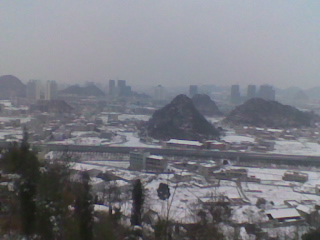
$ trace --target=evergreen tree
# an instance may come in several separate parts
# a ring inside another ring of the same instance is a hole
[[[144,201],[144,196],[143,187],[140,179],[137,179],[134,183],[132,194],[133,205],[132,208],[131,225],[133,226],[137,225],[141,226],[142,213],[142,209]]]
[[[20,202],[22,233],[28,238],[35,233],[36,215],[36,204],[37,184],[39,177],[39,170],[40,164],[37,157],[34,152],[30,151],[30,147],[28,141],[28,134],[25,128],[23,134],[23,139],[20,147],[19,162],[20,165],[17,172],[21,177],[17,183],[18,194]]]
[[[305,234],[302,236],[302,240],[319,240],[320,238],[320,229],[317,229]]]
[[[169,198],[171,194],[170,193],[170,189],[168,185],[169,184],[161,183],[160,183],[158,188],[157,191],[159,199],[164,200],[168,199]]]
[[[41,175],[38,186],[37,209],[37,234],[41,236],[44,239],[65,239],[67,221],[71,221],[68,207],[74,202],[74,196],[71,190],[70,171],[69,163],[62,159],[59,161],[49,162],[45,162],[42,167]]]
[[[37,186],[39,175],[39,167],[40,165],[37,157],[35,153],[30,150],[30,146],[28,142],[28,133],[25,127],[23,130],[23,137],[22,141],[20,145],[16,142],[12,144],[4,154],[1,159],[1,164],[2,170],[6,173],[12,174],[16,174],[17,178],[15,178],[14,185],[16,190],[17,196],[18,213],[20,221],[21,233],[28,239],[35,234],[36,212],[36,202]]]
[[[92,240],[93,238],[93,200],[90,191],[90,183],[89,185],[90,178],[89,174],[87,172],[83,172],[81,176],[81,181],[77,185],[76,190],[75,209],[75,216],[77,220],[78,218],[79,223],[80,237],[81,240]]]

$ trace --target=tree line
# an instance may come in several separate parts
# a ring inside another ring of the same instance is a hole
[[[65,156],[56,161],[40,161],[35,151],[31,150],[28,141],[28,132],[24,131],[23,138],[21,143],[13,142],[9,148],[2,151],[0,160],[1,182],[6,184],[1,184],[0,199],[0,239],[24,239],[29,240],[33,239],[46,240],[75,239],[84,240],[107,239],[121,239],[127,235],[129,230],[120,225],[116,225],[116,220],[104,212],[98,213],[94,213],[94,200],[91,189],[89,173],[85,172],[78,174],[71,174],[69,158]]]

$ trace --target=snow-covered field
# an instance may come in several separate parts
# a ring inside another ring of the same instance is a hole
[[[252,137],[242,136],[232,135],[228,135],[221,138],[221,139],[227,142],[234,143],[249,142],[253,142],[256,140]]]
[[[155,211],[164,217],[168,214],[170,219],[174,219],[175,221],[192,222],[197,218],[195,214],[200,205],[198,200],[205,197],[225,195],[229,198],[235,199],[243,197],[239,190],[235,181],[228,181],[226,180],[220,181],[220,186],[216,187],[199,187],[195,184],[195,180],[177,183],[172,181],[173,174],[150,174],[126,170],[124,169],[128,165],[128,161],[92,161],[84,163],[79,163],[75,164],[74,168],[79,170],[92,169],[99,169],[111,172],[127,181],[139,178],[142,180],[147,192],[146,206],[150,209]],[[246,198],[251,202],[252,206],[247,209],[240,207],[234,207],[234,215],[238,222],[248,216],[244,212],[253,210],[254,206],[259,198],[264,198],[269,202],[273,202],[275,207],[284,208],[284,200],[294,200],[299,202],[305,200],[314,200],[316,204],[320,204],[320,195],[299,192],[295,189],[314,189],[317,184],[320,184],[320,171],[301,171],[308,174],[309,179],[306,183],[290,182],[282,180],[283,175],[287,169],[257,168],[252,168],[247,168],[249,177],[253,175],[260,179],[262,183],[242,182],[241,186]],[[160,183],[168,183],[171,195],[167,201],[160,200],[157,194],[157,190]],[[260,216],[257,209],[257,218],[264,218],[266,215]],[[229,168],[239,169],[244,167],[229,166]],[[204,179],[195,173],[193,179],[198,178]],[[126,205],[130,208],[130,203]]]
[[[320,144],[312,142],[309,142],[305,139],[302,139],[298,140],[291,141],[285,140],[279,140],[275,141],[275,150],[271,152],[276,153],[284,154],[301,155],[308,155],[319,156],[320,154]]]
[[[150,145],[140,142],[140,139],[134,134],[136,133],[128,132],[119,133],[119,134],[122,135],[124,135],[126,137],[127,141],[123,143],[117,144],[111,144],[111,146],[118,146],[135,147],[140,147],[159,148],[162,146],[154,145]]]
[[[275,150],[268,152],[271,153],[283,154],[294,155],[303,155],[316,156],[320,156],[320,144],[316,143],[317,142],[312,142],[305,138],[301,138],[297,140],[285,140],[283,139],[275,140]],[[242,136],[238,135],[232,130],[228,130],[225,137],[221,137],[221,141],[222,140],[232,143],[251,142],[254,143],[256,139],[252,136]]]

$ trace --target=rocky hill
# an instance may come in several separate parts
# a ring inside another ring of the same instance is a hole
[[[212,124],[209,123],[199,112],[195,107],[191,99],[185,95],[181,94],[174,98],[171,103],[165,106],[161,109],[156,111],[147,123],[146,126],[148,135],[156,139],[164,140],[168,140],[172,138],[178,139],[193,140],[200,140],[219,137],[219,133]]]
[[[9,99],[13,97],[25,97],[26,93],[26,86],[16,77],[12,75],[4,75],[0,77],[0,99]]]
[[[293,107],[288,105],[284,105],[276,101],[270,101],[259,98],[254,98],[247,101],[233,110],[229,114],[224,121],[228,123],[247,125],[262,127],[285,128],[296,127],[311,126],[314,120],[319,117],[314,114],[306,112],[303,112]]]
[[[200,113],[205,116],[209,116],[209,117],[222,115],[222,113],[219,109],[215,102],[206,94],[197,94],[192,97],[192,100],[195,106]]]
[[[83,87],[78,86],[80,85],[74,85],[69,87],[64,90],[61,91],[62,94],[66,94],[82,96],[92,96],[101,97],[105,96],[105,94],[104,92],[94,85],[90,85]]]

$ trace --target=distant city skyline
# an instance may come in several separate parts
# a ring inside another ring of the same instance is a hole
[[[269,84],[282,88],[293,86],[308,88],[320,85],[320,2],[291,0],[275,1],[237,0],[214,1],[204,0],[199,2],[188,0],[162,1],[118,1],[114,0],[104,1],[39,1],[31,0],[26,3],[14,0],[2,2],[0,10],[0,30],[2,34],[0,49],[0,75],[14,75],[26,83],[31,79],[53,79],[60,83],[81,84],[87,81],[93,81],[107,84],[110,79],[126,79],[132,86],[139,85],[156,86],[160,84],[167,87],[211,84],[220,85],[256,85]]]

